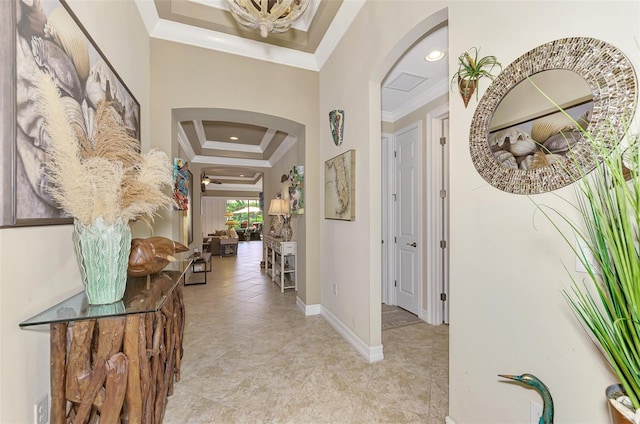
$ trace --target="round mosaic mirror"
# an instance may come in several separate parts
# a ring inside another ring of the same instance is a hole
[[[598,139],[607,139],[610,145],[618,144],[634,114],[637,101],[637,80],[632,64],[621,51],[605,42],[591,38],[576,37],[557,40],[540,46],[519,57],[499,74],[484,94],[475,112],[470,131],[470,149],[474,166],[485,180],[498,189],[515,194],[536,194],[551,191],[569,184],[594,169],[598,162],[588,143],[582,141],[578,125]],[[542,91],[573,117],[569,120],[543,95]]]

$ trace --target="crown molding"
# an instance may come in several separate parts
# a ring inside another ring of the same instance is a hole
[[[319,71],[335,48],[364,4],[366,0],[344,0],[321,42],[314,54],[264,43],[218,32],[195,27],[159,18],[153,0],[134,0],[140,15],[150,37],[194,46],[299,68],[314,71]]]
[[[200,164],[213,165],[241,166],[245,167],[262,168],[269,168],[273,165],[268,160],[225,157],[200,155],[195,155],[191,158],[191,162]]]
[[[341,39],[351,25],[353,21],[364,5],[366,0],[343,0],[342,4],[315,52],[315,59],[318,65],[318,70],[322,68]]]
[[[195,156],[195,152],[192,147],[181,125],[177,126],[178,133],[177,135],[179,144],[182,148],[186,155],[188,160],[191,161]]]

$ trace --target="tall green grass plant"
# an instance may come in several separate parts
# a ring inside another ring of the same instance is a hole
[[[573,280],[572,288],[564,293],[574,312],[608,361],[636,410],[640,408],[640,250],[638,234],[640,223],[640,137],[627,129],[627,138],[620,143],[606,139],[607,135],[595,139],[588,130],[583,130],[583,142],[590,144],[602,163],[576,183],[577,201],[574,206],[578,214],[577,220],[558,210],[537,205],[542,212],[560,233],[582,263],[588,275],[583,281]],[[559,228],[562,221],[570,226],[572,234],[567,234]],[[614,137],[616,133],[611,126],[610,137]]]

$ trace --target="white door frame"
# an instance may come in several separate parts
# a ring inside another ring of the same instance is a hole
[[[425,320],[432,325],[439,325],[448,321],[441,299],[441,293],[443,293],[442,283],[448,275],[448,271],[443,264],[441,253],[441,224],[448,222],[448,217],[443,217],[441,205],[441,187],[448,187],[448,165],[443,169],[441,157],[442,149],[440,142],[442,131],[442,121],[449,116],[449,105],[445,104],[429,112],[426,116],[427,133],[426,152],[426,203],[425,220],[427,233],[425,246],[427,251],[426,258],[426,273],[427,309],[423,311]],[[447,306],[449,301],[448,284],[445,291]]]
[[[390,223],[395,222],[395,211],[393,203],[393,176],[395,171],[393,157],[393,136],[387,133],[383,133],[381,142],[382,174],[381,178],[382,190],[381,200],[382,222],[382,244],[381,251],[382,255],[381,282],[381,295],[382,303],[391,305],[395,305],[395,292],[393,289],[394,272],[393,261],[393,225]]]

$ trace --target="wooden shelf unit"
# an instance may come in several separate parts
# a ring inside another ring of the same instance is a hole
[[[283,239],[269,236],[264,236],[263,241],[265,268],[267,274],[271,277],[272,281],[279,285],[282,293],[286,289],[292,288],[296,291],[298,290],[297,283],[297,241],[284,241]]]

